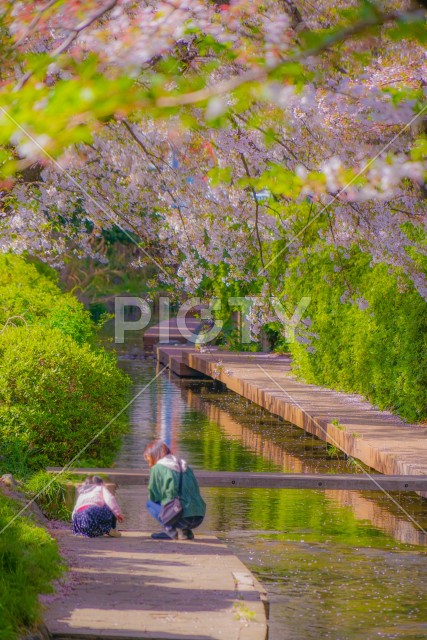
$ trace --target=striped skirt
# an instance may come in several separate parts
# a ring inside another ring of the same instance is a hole
[[[108,506],[104,505],[103,507],[93,506],[87,508],[74,514],[72,522],[72,530],[75,535],[82,535],[88,537],[97,537],[108,533],[111,529],[116,527],[116,518]]]

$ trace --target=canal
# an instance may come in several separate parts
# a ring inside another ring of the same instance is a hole
[[[325,638],[344,640],[380,638],[413,640],[427,638],[427,550],[425,534],[412,523],[411,517],[427,530],[427,502],[415,494],[393,494],[394,501],[381,492],[202,488],[208,508],[207,516],[200,530],[215,533],[251,570],[267,588],[270,602],[270,640],[307,640]],[[131,408],[131,430],[125,438],[117,462],[119,467],[144,468],[143,451],[147,443],[160,436],[196,469],[232,471],[281,471],[290,472],[355,473],[360,468],[338,451],[300,429],[282,421],[242,398],[219,387],[215,381],[185,381],[163,372],[138,398]],[[145,513],[146,487],[122,487],[117,493],[127,518],[123,528],[156,531],[156,524]],[[129,359],[121,357],[121,366],[133,378],[135,394],[156,375],[156,363],[151,359]]]

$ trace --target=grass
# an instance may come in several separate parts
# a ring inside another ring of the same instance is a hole
[[[63,562],[59,554],[56,541],[52,539],[48,532],[26,517],[19,517],[0,534],[0,640],[12,640],[19,638],[23,631],[40,621],[40,605],[38,599],[39,594],[52,592],[51,582],[60,577],[64,569]],[[19,510],[18,504],[0,494],[0,531],[10,522]]]
[[[67,498],[67,486],[70,481],[70,477],[65,474],[59,476],[43,471],[39,471],[28,478],[24,485],[24,489],[29,498],[35,498],[37,495],[36,502],[47,518],[70,521],[72,509],[68,506],[70,501]]]
[[[339,460],[340,456],[344,456],[343,452],[337,447],[333,445],[327,444],[327,447],[326,452],[329,458],[335,458]]]
[[[239,602],[234,602],[233,606],[234,616],[237,620],[252,621],[256,621],[256,613],[248,607],[244,602],[238,601]]]

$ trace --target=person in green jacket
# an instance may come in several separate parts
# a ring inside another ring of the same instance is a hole
[[[206,511],[206,505],[200,494],[199,487],[193,472],[185,460],[177,458],[163,441],[157,440],[145,447],[144,456],[150,467],[150,475],[148,488],[149,494],[149,499],[146,506],[151,516],[161,523],[159,516],[163,506],[178,496],[179,490],[180,473],[182,472],[182,481],[180,498],[183,510],[178,520],[171,526],[164,526],[163,532],[151,534],[152,539],[170,540],[178,538],[190,540],[194,539],[193,529],[199,526],[203,521]]]

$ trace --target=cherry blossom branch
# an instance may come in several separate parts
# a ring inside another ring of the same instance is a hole
[[[128,220],[122,215],[120,211],[116,211],[107,203],[108,209],[100,202],[93,197],[90,192],[71,175],[49,152],[44,146],[4,108],[0,106],[0,112],[20,130],[42,153],[46,158],[50,160],[54,167],[67,177],[70,182],[78,189],[99,209],[115,224],[120,227],[123,232],[151,262],[152,261],[169,279],[169,275],[163,266],[147,252],[140,242],[137,242],[125,227],[121,227],[117,220],[123,220],[130,229],[134,232],[137,237],[142,239],[139,230]]]
[[[279,136],[274,135],[273,138],[277,143],[285,149],[285,151],[293,157],[293,159],[299,162],[305,166],[297,156],[293,152],[283,141]],[[248,120],[241,114],[233,113],[233,117],[238,119],[248,125]],[[251,125],[251,127],[260,132],[264,134],[267,133],[266,129],[255,125]],[[287,157],[286,160],[290,160]],[[304,167],[307,168],[309,167]]]
[[[295,30],[301,31],[308,28],[302,16],[300,11],[293,0],[281,0],[281,5],[282,3],[290,16],[292,21],[292,28]]]
[[[354,290],[352,286],[349,282],[346,275],[344,266],[341,255],[339,251],[338,244],[336,240],[335,234],[332,223],[330,211],[326,209],[328,224],[332,238],[334,243],[334,247],[335,253],[338,258],[339,265],[348,291],[352,294],[354,294]]]
[[[390,207],[390,210],[393,211],[407,215],[410,218],[415,217],[419,217],[425,219],[427,214],[423,213],[418,213],[405,210],[394,207]]]
[[[193,246],[186,227],[179,202],[169,188],[166,183],[162,176],[163,176],[162,172],[158,165],[152,160],[152,163],[158,173],[161,177],[161,183],[171,198],[174,203],[176,207],[190,248]],[[122,121],[124,125],[132,137],[135,141],[142,149],[147,156],[153,158],[153,156],[148,150],[143,143],[135,133],[132,128],[128,121],[124,119]]]
[[[46,13],[50,8],[56,4],[60,0],[50,0],[49,2],[38,10],[36,15],[33,19],[25,33],[16,41],[15,46],[19,47],[23,42],[34,30],[40,21],[44,13]]]
[[[260,236],[258,224],[259,216],[259,204],[255,188],[250,184],[250,190],[251,190],[255,205],[255,229],[259,250],[261,264],[264,270],[265,266],[263,252],[262,241]],[[251,176],[247,162],[244,154],[240,151],[240,157],[245,170],[245,172],[248,178],[251,178]]]
[[[245,84],[266,81],[270,75],[284,64],[296,63],[328,50],[340,42],[344,42],[352,37],[360,34],[372,27],[378,27],[402,19],[403,15],[408,16],[418,14],[418,9],[404,13],[394,12],[387,14],[370,16],[329,36],[325,41],[317,46],[302,51],[267,68],[263,67],[252,69],[211,86],[179,96],[161,96],[156,101],[156,105],[160,108],[168,108],[189,105],[206,101],[215,96],[225,95]]]
[[[51,58],[54,58],[65,52],[78,36],[82,32],[98,20],[106,13],[116,6],[118,0],[109,0],[106,6],[103,7],[81,22],[72,29],[71,30],[68,36],[61,45],[60,45],[49,54]],[[33,75],[34,71],[27,71],[18,82],[13,91],[18,91],[23,88],[23,87]]]
[[[297,232],[284,247],[271,258],[265,267],[268,267],[280,257],[286,249],[288,249],[314,221],[318,219],[324,211],[328,209],[334,202],[338,201],[338,197],[346,191],[360,176],[364,175],[377,159],[382,154],[408,129],[422,116],[427,112],[427,102],[420,110],[419,112],[412,117],[410,121],[405,124],[368,162],[341,188],[338,193],[334,194],[330,201],[325,204],[322,207],[305,227]]]
[[[130,124],[126,119],[121,120],[121,121],[131,136],[138,145],[151,160],[153,165],[158,173],[162,176],[162,172],[161,170],[154,160],[162,160],[159,158],[149,150],[147,148],[142,141],[136,134]],[[170,193],[172,199],[175,197]],[[162,185],[166,187],[167,189],[166,185]]]

